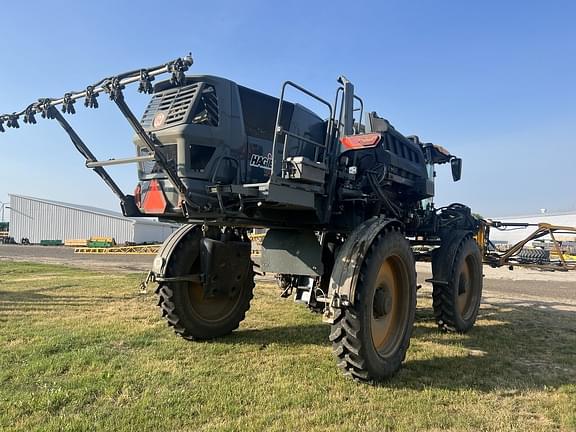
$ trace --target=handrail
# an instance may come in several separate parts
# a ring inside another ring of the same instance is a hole
[[[362,121],[364,110],[364,105],[363,100],[359,97],[355,95],[354,94],[354,99],[358,100],[360,103],[360,114],[358,124],[358,129],[359,133],[361,131]]]
[[[358,128],[359,132],[361,130],[363,114],[364,112],[364,105],[363,100],[358,96],[353,94],[353,98],[360,102],[360,114],[358,124]],[[335,109],[338,106],[339,96],[343,91],[343,87],[339,87],[336,92],[335,100],[334,105]],[[344,99],[343,98],[340,102],[340,114],[338,119],[339,125],[341,124]]]
[[[333,113],[333,108],[331,104],[303,87],[291,81],[285,81],[282,86],[281,93],[279,100],[276,121],[274,131],[274,136],[272,146],[272,170],[270,178],[271,179],[280,175],[282,170],[282,165],[278,170],[277,155],[278,136],[281,135],[284,130],[280,124],[282,116],[284,97],[287,86],[290,86],[298,90],[312,98],[327,106],[329,111],[329,119],[325,139],[324,150],[326,150],[331,133]],[[285,135],[284,144],[284,149],[285,149],[287,142],[287,135]],[[284,151],[282,153],[284,159]]]

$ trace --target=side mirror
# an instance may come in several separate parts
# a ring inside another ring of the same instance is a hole
[[[460,180],[461,179],[462,167],[462,159],[458,158],[452,158],[450,162],[451,162],[451,167],[452,175],[453,179],[455,182]]]

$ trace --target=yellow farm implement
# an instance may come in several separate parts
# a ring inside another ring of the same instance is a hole
[[[533,224],[523,223],[506,223],[488,220],[483,220],[476,238],[484,254],[484,262],[493,267],[509,266],[510,267],[519,266],[551,271],[563,271],[576,270],[576,262],[573,256],[568,254],[563,251],[558,235],[567,234],[576,235],[576,227],[561,226],[544,223]],[[503,252],[497,250],[495,246],[489,240],[490,228],[500,229],[498,230],[529,228],[530,227],[536,228],[532,233]],[[525,247],[528,243],[545,237],[551,240],[551,247],[547,257],[543,259],[535,254],[531,256],[522,256]]]

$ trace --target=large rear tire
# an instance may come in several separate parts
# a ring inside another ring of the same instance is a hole
[[[159,300],[158,304],[162,316],[178,335],[189,340],[202,340],[216,338],[229,334],[239,326],[250,306],[250,301],[253,297],[254,279],[254,274],[251,265],[246,277],[237,284],[237,289],[232,290],[229,295],[219,294],[212,297],[205,297],[203,283],[185,281],[162,283],[156,291]],[[200,273],[200,264],[199,251],[201,234],[199,232],[184,238],[176,248],[168,265],[168,274],[175,276],[187,275]]]
[[[394,228],[390,228],[378,235],[371,245],[361,266],[355,293],[355,300],[352,306],[337,310],[337,316],[331,328],[330,340],[333,344],[333,351],[344,374],[360,381],[380,381],[394,375],[400,367],[408,349],[415,315],[416,301],[416,280],[414,259],[409,243],[401,232]]]
[[[482,257],[480,249],[473,238],[469,236],[450,242],[438,250],[433,256],[433,270],[435,283],[433,283],[433,305],[435,317],[439,328],[444,331],[452,331],[464,333],[470,330],[475,323],[479,310],[481,300],[483,280],[482,269]]]

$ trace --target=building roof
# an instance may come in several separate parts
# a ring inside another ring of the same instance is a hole
[[[521,218],[539,218],[553,216],[576,216],[576,210],[569,211],[560,211],[554,212],[536,213],[524,215],[516,215],[508,216],[492,217],[489,219],[496,220],[508,219]]]
[[[148,219],[138,218],[132,218],[126,217],[121,213],[110,210],[84,205],[75,204],[27,196],[15,194],[7,194],[11,197],[15,197],[38,202],[71,209],[117,219],[128,221],[139,224],[158,225],[172,226],[177,225]]]

